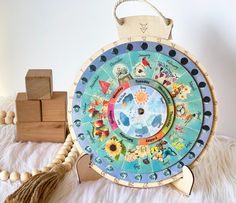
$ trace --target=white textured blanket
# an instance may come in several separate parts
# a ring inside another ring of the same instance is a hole
[[[193,171],[195,176],[195,182],[191,197],[186,197],[169,186],[165,186],[151,189],[135,189],[119,186],[107,180],[103,179],[96,181],[79,184],[78,181],[75,168],[67,174],[51,197],[50,202],[63,203],[85,202],[88,203],[98,202],[119,203],[146,203],[144,202],[153,203],[166,203],[170,202],[181,203],[188,202],[195,203],[219,203],[236,203],[236,140],[234,139],[221,136],[216,137],[205,157]],[[14,142],[15,134],[15,125],[9,126],[0,126],[0,169],[6,169],[10,171],[16,170],[20,172],[25,171],[30,171],[34,168],[39,168],[49,163],[54,157],[61,144],[43,143],[18,143]],[[12,184],[9,180],[6,182],[0,182],[0,202],[3,202],[7,195],[13,192],[20,185],[19,181]],[[9,110],[14,110],[14,101],[8,99],[0,98],[0,109]]]

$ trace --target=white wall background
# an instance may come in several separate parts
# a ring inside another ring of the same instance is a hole
[[[69,90],[76,74],[85,60],[93,53],[104,45],[118,39],[112,11],[115,0],[4,0],[0,0],[0,96],[13,96],[19,91],[25,91],[24,78],[28,68],[43,67],[49,67],[53,69],[55,90]],[[164,15],[174,20],[173,40],[177,43],[191,52],[204,64],[215,86],[219,105],[219,117],[217,133],[236,137],[236,106],[236,39],[236,0],[201,0],[195,1],[183,0],[179,1],[163,0],[149,0],[154,4],[162,11]],[[126,6],[121,6],[118,13],[123,16],[129,14],[150,14],[151,10],[146,7],[142,4],[134,4],[131,3]]]

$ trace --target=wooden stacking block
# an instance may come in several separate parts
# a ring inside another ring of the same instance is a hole
[[[42,105],[42,120],[45,121],[66,121],[67,119],[66,113],[67,111],[67,92],[53,92],[53,95],[51,99],[49,100],[43,100],[41,101]]]
[[[41,120],[41,104],[39,100],[28,100],[27,98],[27,94],[25,93],[18,93],[16,99],[15,104],[16,102],[16,110],[17,120],[20,122],[40,122]]]
[[[53,90],[52,71],[53,70],[47,69],[30,69],[27,73],[27,74],[25,78],[27,95],[29,100],[52,99],[51,98]]]
[[[17,122],[17,131],[16,140],[19,141],[26,141],[45,142],[64,142],[66,133],[66,127],[65,122],[29,122],[23,123]]]

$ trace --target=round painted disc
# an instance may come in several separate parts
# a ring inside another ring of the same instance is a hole
[[[208,80],[198,62],[191,57],[186,51],[167,41],[149,38],[144,41],[140,37],[129,40],[119,41],[106,47],[94,55],[90,59],[82,69],[80,74],[74,84],[70,97],[68,116],[70,131],[76,141],[80,153],[91,154],[92,168],[105,177],[117,183],[134,187],[153,187],[171,182],[181,177],[182,167],[191,165],[197,160],[209,141],[213,131],[215,111],[214,104],[214,97]]]

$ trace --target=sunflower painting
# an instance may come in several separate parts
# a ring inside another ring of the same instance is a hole
[[[109,156],[110,154],[110,156],[115,158],[115,160],[118,160],[120,156],[120,154],[121,154],[125,155],[126,151],[126,147],[125,146],[122,142],[123,141],[117,141],[119,140],[115,137],[113,137],[109,140],[108,140],[105,146],[105,151],[106,151]]]

